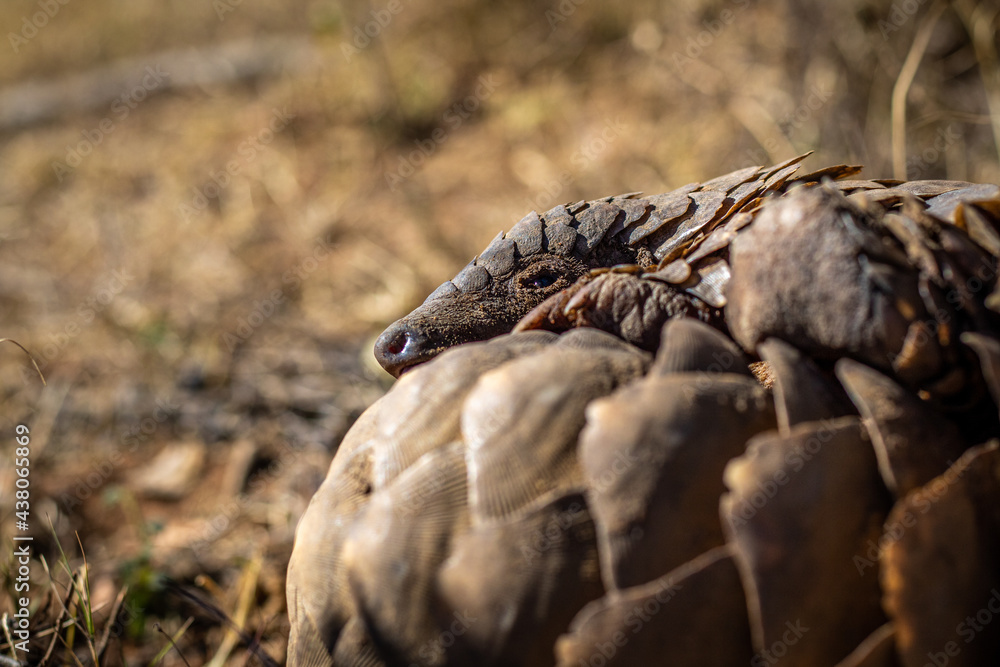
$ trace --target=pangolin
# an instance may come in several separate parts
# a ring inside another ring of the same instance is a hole
[[[288,665],[774,665],[903,666],[992,665],[1000,649],[1000,332],[996,272],[1000,246],[1000,187],[945,181],[847,181],[859,168],[839,165],[795,180],[788,165],[746,170],[688,189],[686,210],[633,243],[630,232],[661,213],[657,198],[627,196],[568,206],[561,223],[533,215],[476,260],[453,281],[386,333],[380,345],[397,340],[396,371],[411,369],[350,429],[297,529],[287,584],[291,628]],[[514,298],[535,263],[555,272],[524,300]],[[749,371],[754,361],[767,365],[767,387]],[[536,242],[516,243],[527,226]]]

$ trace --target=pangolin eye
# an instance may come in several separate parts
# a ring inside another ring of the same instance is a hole
[[[556,282],[559,278],[558,274],[548,272],[544,272],[531,276],[525,278],[522,283],[527,287],[542,289],[550,286]]]

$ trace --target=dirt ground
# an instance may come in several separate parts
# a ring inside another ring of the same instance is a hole
[[[288,630],[283,581],[296,524],[347,428],[392,382],[371,357],[372,338],[531,209],[629,191],[661,192],[752,164],[769,164],[814,149],[807,168],[842,162],[866,164],[869,177],[893,176],[893,136],[907,177],[1000,182],[997,143],[989,109],[1000,115],[996,1],[944,4],[914,0],[785,1],[723,0],[605,3],[581,0],[416,3],[410,0],[261,2],[173,0],[10,0],[0,10],[0,333],[29,349],[45,377],[45,387],[17,346],[0,344],[0,612],[13,614],[29,596],[31,652],[17,651],[0,635],[0,656],[36,664],[283,664]],[[29,516],[17,515],[16,428],[29,429]],[[16,550],[30,544],[29,576],[22,576]]]

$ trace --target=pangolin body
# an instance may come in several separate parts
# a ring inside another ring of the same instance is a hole
[[[523,220],[380,339],[380,357],[395,374],[411,368],[349,431],[298,527],[286,585],[291,626],[288,664],[301,667],[428,665],[788,665],[855,667],[922,667],[926,664],[994,665],[1000,645],[1000,294],[996,288],[1000,241],[1000,187],[955,181],[851,181],[858,167],[834,166],[793,180],[797,159],[769,169],[752,168],[658,197],[623,196],[569,205]],[[750,364],[766,366],[767,384],[752,375]]]

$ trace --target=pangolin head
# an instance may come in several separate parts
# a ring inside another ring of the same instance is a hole
[[[646,268],[678,258],[693,241],[706,235],[716,223],[734,216],[743,206],[752,205],[761,197],[781,191],[807,153],[768,168],[747,167],[702,183],[692,183],[668,193],[646,197],[633,193],[556,207],[540,215],[532,212],[505,234],[498,235],[487,249],[452,279],[435,290],[421,306],[386,329],[376,341],[375,354],[382,367],[395,376],[453,346],[508,333],[524,315],[547,298],[568,287],[591,269],[632,263]],[[799,182],[851,176],[860,171],[860,167],[843,165],[824,169],[800,178]]]
[[[375,356],[385,370],[396,377],[415,365],[428,361],[447,348],[463,343],[488,339],[510,331],[521,317],[550,296],[568,287],[592,268],[622,262],[636,262],[638,252],[625,243],[604,241],[613,225],[627,217],[623,209],[604,202],[592,202],[572,207],[559,206],[541,216],[533,212],[520,221],[507,233],[499,233],[486,249],[453,278],[440,286],[416,309],[387,328],[375,342]]]

